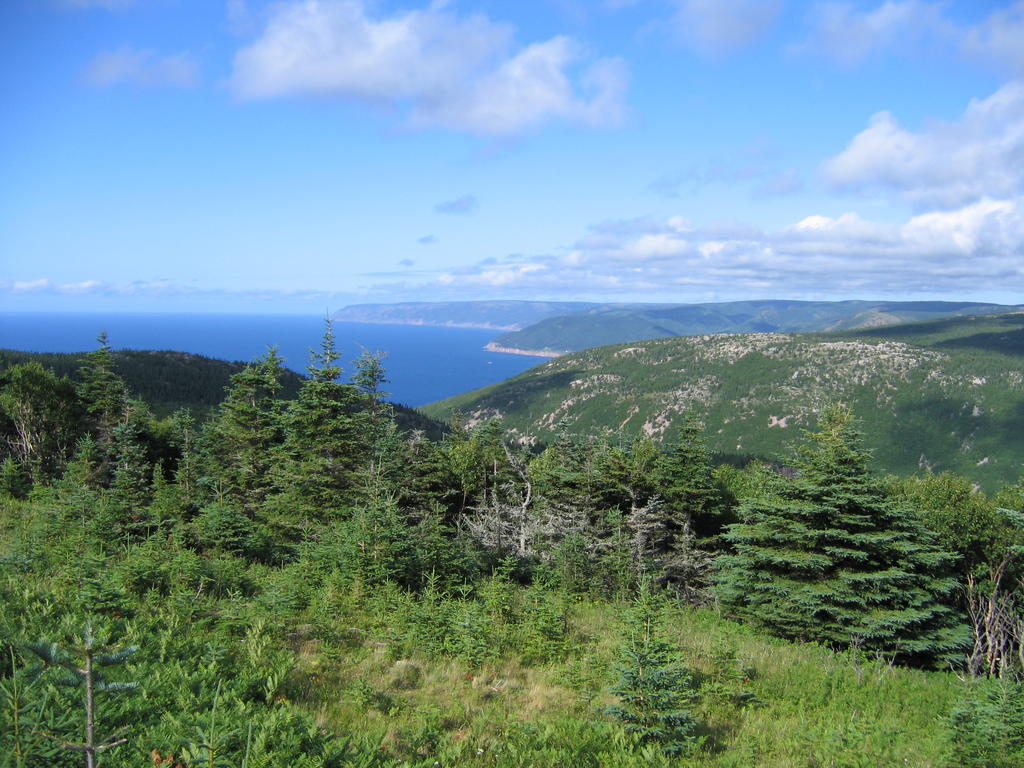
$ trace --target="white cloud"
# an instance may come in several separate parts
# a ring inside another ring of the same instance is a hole
[[[939,0],[886,0],[874,8],[862,9],[850,2],[819,2],[813,5],[809,14],[810,34],[795,50],[821,55],[847,67],[853,67],[874,56],[893,53],[904,57],[930,49],[945,56],[958,54],[991,65],[1014,76],[1024,75],[1024,0],[1020,0],[1007,7],[995,9],[977,24],[969,25],[959,23],[946,13],[950,3]]]
[[[85,81],[91,85],[102,87],[125,84],[143,87],[167,86],[184,88],[193,87],[199,83],[199,65],[190,52],[186,51],[163,56],[155,51],[126,47],[98,53],[88,65],[84,74]]]
[[[152,300],[191,298],[208,299],[240,299],[246,301],[293,299],[297,301],[321,301],[327,299],[334,299],[343,294],[324,288],[299,289],[253,288],[199,288],[195,285],[178,283],[168,280],[140,280],[124,283],[93,279],[71,282],[60,282],[45,277],[32,280],[0,280],[0,294],[64,297],[73,296],[99,300],[132,298]]]
[[[811,12],[811,38],[799,48],[832,58],[844,66],[853,66],[878,53],[889,50],[897,50],[904,53],[928,40],[946,37],[954,33],[954,26],[944,18],[942,4],[920,0],[888,0],[872,10],[862,11],[848,2],[828,2],[815,4]]]
[[[51,286],[50,282],[46,277],[29,281],[14,281],[9,284],[9,290],[15,293],[28,293],[48,290]]]
[[[857,135],[843,151],[826,162],[824,170],[827,181],[836,188],[857,189],[885,188],[897,191],[914,203],[947,207],[960,206],[984,197],[1012,197],[1024,190],[1024,83],[1009,83],[986,99],[972,100],[959,120],[934,124],[918,134],[904,129],[890,112],[880,112],[872,117],[868,127]]]
[[[811,215],[777,231],[762,232],[750,227],[717,228],[681,226],[679,220],[637,220],[601,223],[562,256],[512,257],[501,263],[486,263],[445,273],[439,280],[418,286],[420,291],[458,295],[460,291],[490,288],[507,296],[577,295],[586,290],[591,296],[646,295],[648,299],[683,300],[699,297],[769,297],[820,298],[888,296],[907,298],[917,295],[965,297],[1024,291],[1024,197],[1004,200],[985,199],[955,210],[926,212],[900,223],[874,222],[851,212],[836,216]]]
[[[55,282],[48,278],[44,277],[33,280],[15,281],[0,281],[0,292],[23,293],[45,293],[62,295],[105,294],[128,294],[163,291],[171,287],[169,283],[141,282],[128,285],[117,285],[93,279],[76,282]]]
[[[1014,75],[1024,75],[1024,2],[1018,2],[1009,7],[996,10],[980,24],[966,31],[962,44],[963,50],[970,56],[991,62]]]
[[[514,50],[512,27],[478,14],[463,16],[444,10],[444,3],[436,3],[427,8],[372,18],[361,0],[295,0],[276,6],[260,38],[236,53],[230,85],[241,99],[262,99],[298,94],[334,96],[390,106],[407,113],[413,125],[442,127],[487,135],[510,135],[554,119],[591,124],[613,123],[621,118],[625,78],[624,65],[616,59],[600,59],[578,72],[575,66],[583,57],[580,47],[567,37],[557,37]]]
[[[987,198],[955,211],[926,213],[913,217],[900,230],[905,241],[926,249],[939,248],[958,252],[966,256],[982,251],[991,254],[1018,255],[1024,251],[1024,245],[1019,241],[1024,232],[1023,211],[1013,202],[1006,200],[992,200]]]
[[[473,195],[467,194],[452,200],[437,203],[434,207],[434,211],[438,213],[456,215],[467,215],[473,213],[479,206],[479,199]]]
[[[675,21],[678,32],[685,41],[699,52],[710,55],[721,55],[729,53],[750,43],[771,29],[781,8],[781,0],[678,0]]]

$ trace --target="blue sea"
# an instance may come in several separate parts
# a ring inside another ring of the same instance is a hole
[[[99,331],[106,330],[113,348],[177,350],[228,360],[252,361],[275,345],[289,367],[303,373],[309,362],[310,349],[319,349],[324,327],[324,317],[286,315],[176,314],[0,313],[0,348],[44,352],[78,352],[95,349]],[[336,345],[347,363],[346,372],[351,373],[351,363],[363,349],[387,354],[384,363],[389,381],[384,388],[392,401],[417,406],[506,379],[544,361],[543,358],[487,352],[483,346],[501,332],[491,330],[335,322]]]

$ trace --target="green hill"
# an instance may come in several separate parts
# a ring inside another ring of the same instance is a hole
[[[614,306],[594,307],[581,312],[541,320],[521,330],[501,335],[492,342],[496,347],[545,352],[565,352],[614,343],[665,337],[718,333],[837,331],[846,329],[868,328],[944,317],[1006,312],[1020,307],[962,302],[887,302],[855,301],[821,302],[766,300],[722,303],[667,306]]]
[[[909,473],[925,468],[956,471],[989,488],[1021,476],[1024,450],[1024,313],[985,317],[972,317],[838,334],[729,334],[666,338],[594,348],[560,357],[498,384],[431,404],[422,411],[438,419],[460,410],[471,423],[498,416],[526,442],[548,441],[561,430],[582,434],[605,428],[672,439],[683,414],[691,410],[706,422],[710,446],[722,456],[779,456],[826,403],[839,400],[851,404],[861,418],[877,471]]]
[[[115,350],[113,354],[116,372],[124,379],[133,395],[146,401],[156,416],[166,416],[181,408],[189,408],[198,418],[205,418],[222,400],[231,376],[243,369],[247,363],[227,361],[179,351]],[[59,376],[77,377],[85,353],[40,353],[0,349],[0,372],[14,365],[36,360]],[[444,432],[443,425],[404,405],[393,404],[397,422],[402,430],[420,429],[435,438]],[[286,368],[283,373],[283,397],[290,400],[297,395],[303,376]]]
[[[187,407],[199,415],[203,415],[220,403],[231,376],[245,368],[244,362],[231,362],[179,351],[115,350],[113,354],[116,372],[124,379],[133,395],[144,399],[158,416],[168,415],[178,408]],[[75,380],[86,353],[46,353],[26,352],[0,349],[0,371],[14,365],[34,360],[39,362],[59,376],[67,376]],[[287,369],[284,374],[284,396],[290,399],[297,393],[302,376]]]

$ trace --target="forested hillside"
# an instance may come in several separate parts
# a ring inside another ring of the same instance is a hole
[[[164,417],[183,407],[191,408],[196,415],[205,414],[220,403],[231,377],[245,368],[246,363],[225,361],[184,352],[140,350],[110,350],[114,372],[124,380],[129,392],[145,401],[154,413]],[[0,373],[14,366],[36,361],[59,377],[78,378],[86,353],[40,353],[0,349]],[[290,369],[284,369],[281,376],[283,397],[290,400],[297,394],[302,377]]]
[[[1019,609],[1024,546],[1024,478],[985,493],[954,473],[883,476],[872,470],[858,412],[824,399],[790,452],[741,467],[713,463],[707,440],[720,426],[686,417],[661,446],[637,424],[576,435],[561,429],[545,447],[526,447],[500,421],[455,422],[442,438],[400,430],[380,390],[386,374],[377,358],[364,354],[349,381],[341,381],[330,327],[294,399],[284,398],[282,361],[272,352],[233,374],[222,400],[203,424],[185,409],[163,419],[132,395],[107,345],[87,354],[73,382],[31,359],[0,374],[0,767],[87,766],[184,768],[294,766],[721,766],[901,765],[1009,768],[1024,758],[1024,618]],[[896,371],[912,370],[903,353],[890,350]]]
[[[187,409],[202,422],[220,403],[233,375],[245,369],[247,363],[226,361],[184,352],[119,349],[110,351],[114,371],[124,382],[130,396],[139,398],[155,416],[166,417],[183,408]],[[39,353],[0,349],[0,374],[14,366],[36,361],[59,378],[64,377],[77,382],[87,353]],[[445,430],[444,425],[405,405],[390,402],[397,424],[401,430],[422,430],[433,437],[439,437]],[[281,367],[281,399],[290,400],[297,396],[304,377],[290,369]]]
[[[1024,327],[1021,313],[935,321],[843,334],[729,334],[657,339],[585,350],[550,361],[496,385],[431,404],[422,410],[438,419],[459,411],[469,423],[500,417],[519,440],[548,442],[563,430],[582,435],[601,429],[640,431],[656,439],[673,439],[690,412],[706,422],[711,449],[722,457],[774,457],[813,424],[823,405],[832,401],[846,401],[860,415],[873,452],[874,470],[908,473],[923,469],[956,471],[992,489],[1019,476],[1024,448]]]

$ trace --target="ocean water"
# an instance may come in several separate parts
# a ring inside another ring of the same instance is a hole
[[[289,367],[302,373],[309,362],[310,349],[318,349],[324,328],[323,317],[287,315],[27,313],[0,313],[0,348],[44,352],[77,352],[95,349],[98,332],[105,329],[113,348],[177,350],[228,360],[250,361],[265,354],[269,347],[275,345]],[[475,329],[352,323],[334,323],[336,344],[349,374],[352,370],[351,362],[365,349],[386,354],[384,364],[389,382],[383,387],[393,401],[416,406],[506,379],[542,362],[543,358],[487,352],[483,346],[501,332]]]

